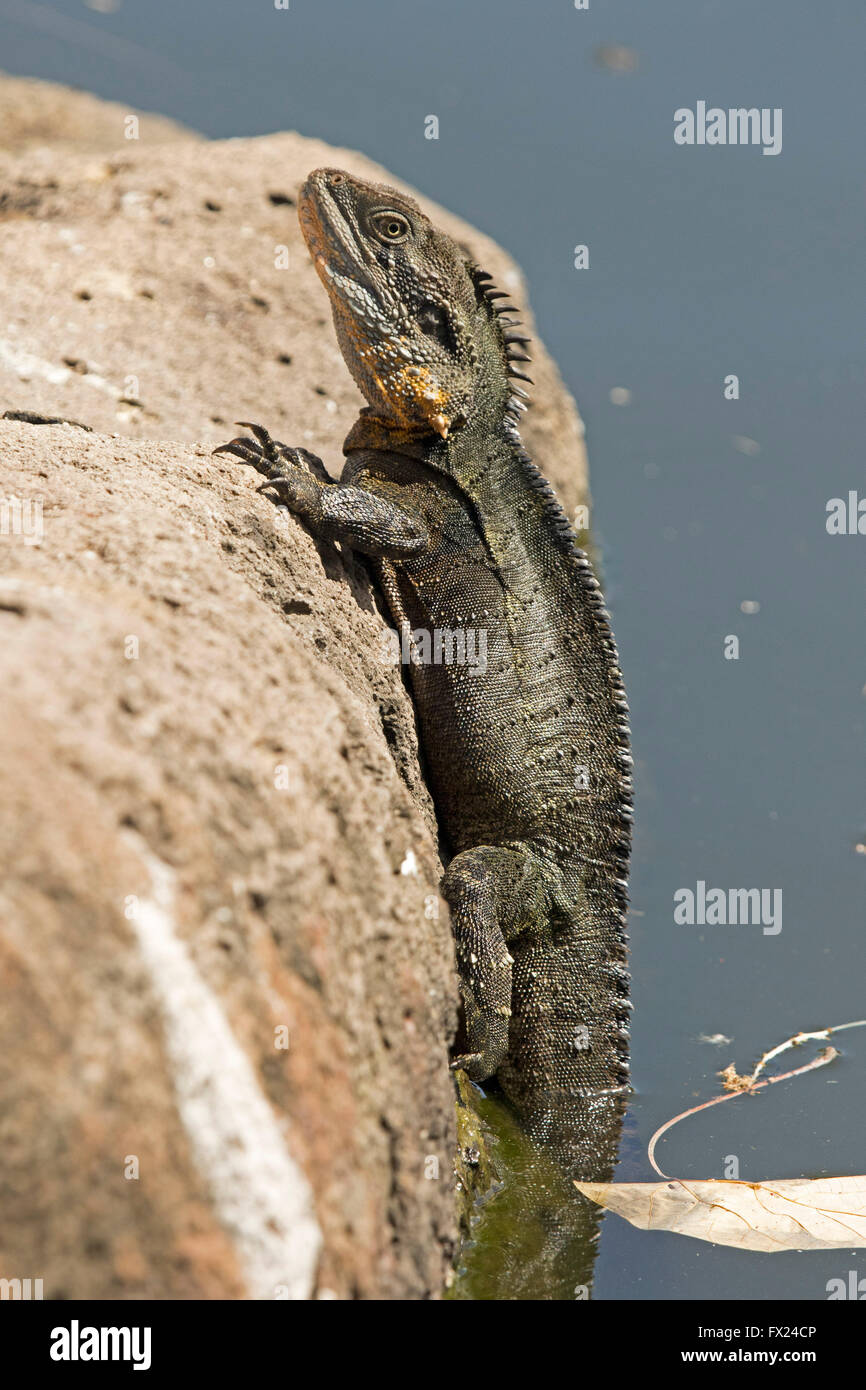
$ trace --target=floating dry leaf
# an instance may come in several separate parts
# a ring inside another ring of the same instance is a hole
[[[640,1229],[671,1231],[726,1246],[765,1252],[839,1248],[866,1247],[866,1176],[816,1179],[790,1179],[757,1183],[728,1180],[669,1181],[654,1183],[575,1183],[576,1187],[592,1201],[619,1214]]]

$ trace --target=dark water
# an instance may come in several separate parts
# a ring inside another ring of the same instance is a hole
[[[660,1122],[715,1092],[714,1072],[732,1060],[741,1072],[783,1037],[866,1015],[864,913],[866,724],[866,535],[828,536],[826,502],[865,489],[863,56],[866,14],[861,0],[666,0],[601,3],[440,0],[429,6],[398,0],[292,0],[288,13],[246,0],[125,0],[109,15],[75,1],[0,0],[0,65],[172,115],[215,137],[290,129],[363,150],[503,242],[525,268],[539,325],[586,417],[594,492],[594,522],[633,713],[637,792],[632,925],[634,1102],[618,1177],[649,1180],[645,1141]],[[660,1148],[661,1165],[678,1177],[720,1177],[731,1154],[745,1180],[865,1171],[866,1031],[843,1035],[844,1055],[834,1066],[689,1119]],[[600,1298],[825,1298],[827,1280],[866,1270],[866,1252],[752,1255],[635,1229],[611,1215],[603,1221],[594,1293]],[[773,158],[752,147],[677,147],[673,110],[697,104],[783,109],[783,151]],[[782,889],[782,929],[675,924],[672,895],[701,879],[710,887]],[[424,116],[439,115],[440,140],[424,140]],[[573,269],[575,244],[589,245],[590,269]],[[601,44],[625,44],[631,52],[600,62]],[[739,636],[740,660],[723,659],[725,636]],[[740,400],[723,399],[727,374],[739,376]],[[615,387],[631,392],[629,405],[610,403]],[[716,1033],[733,1039],[720,1047],[698,1039]]]

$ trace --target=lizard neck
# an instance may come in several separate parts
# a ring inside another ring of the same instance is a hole
[[[489,468],[505,468],[527,457],[517,430],[525,405],[525,393],[511,380],[527,357],[519,348],[529,340],[521,333],[512,335],[514,341],[509,342],[498,312],[486,297],[488,290],[479,291],[479,301],[471,335],[471,354],[475,367],[475,379],[468,404],[463,404],[445,438],[438,434],[427,424],[407,425],[387,415],[365,406],[343,445],[345,454],[358,449],[374,449],[410,457],[446,474],[469,495],[473,495],[479,480]],[[519,325],[508,319],[509,330]]]
[[[404,456],[423,463],[448,477],[470,496],[477,496],[480,483],[487,473],[499,476],[513,468],[518,472],[529,459],[517,430],[522,402],[515,403],[503,371],[503,379],[497,390],[479,390],[466,419],[444,438],[429,430],[408,428],[382,416],[370,407],[364,407],[343,444],[344,455],[359,450],[372,450]]]

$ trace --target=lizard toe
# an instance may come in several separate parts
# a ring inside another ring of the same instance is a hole
[[[484,1053],[476,1052],[461,1055],[453,1059],[450,1064],[450,1071],[463,1070],[472,1082],[480,1082],[490,1077],[494,1069],[490,1064]]]

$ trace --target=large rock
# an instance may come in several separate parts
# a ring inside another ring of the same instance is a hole
[[[432,808],[419,769],[413,711],[399,673],[382,661],[383,619],[363,565],[324,545],[254,491],[258,478],[232,458],[210,456],[238,419],[262,420],[280,437],[320,450],[333,470],[360,401],[337,351],[326,301],[298,233],[293,205],[301,178],[319,163],[396,181],[360,156],[290,134],[214,144],[143,116],[137,141],[123,140],[125,110],[40,83],[33,113],[33,83],[0,81],[7,136],[0,157],[0,409],[66,416],[93,429],[0,421],[0,1278],[42,1278],[46,1298],[421,1297],[438,1294],[454,1251],[454,1115],[448,1059],[458,1000]],[[536,351],[537,398],[524,437],[571,505],[586,496],[581,426],[553,365]],[[502,250],[449,215],[430,208],[521,301],[521,278]]]

